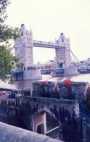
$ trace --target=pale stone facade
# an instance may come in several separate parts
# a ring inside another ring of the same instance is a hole
[[[30,90],[32,89],[32,82],[35,80],[41,79],[41,74],[40,69],[34,66],[33,63],[33,45],[32,32],[27,30],[28,29],[26,29],[24,24],[22,24],[20,30],[20,34],[18,38],[16,39],[15,44],[15,53],[17,60],[18,58],[18,63],[20,67],[16,70],[17,72],[22,71],[23,75],[23,78],[20,80],[16,80],[16,84],[19,89]]]
[[[57,40],[57,44],[59,44],[59,47],[55,49],[56,54],[56,58],[57,64],[63,64],[63,67],[68,67],[71,63],[70,49],[70,44],[69,39],[65,37],[63,33],[61,33],[59,39]]]
[[[21,25],[20,31],[20,35],[18,39],[16,39],[15,44],[15,53],[18,60],[19,58],[19,63],[21,63],[25,66],[23,67],[27,67],[32,66],[33,62],[33,45],[32,34],[31,30],[30,32],[26,30],[25,26],[23,25]]]

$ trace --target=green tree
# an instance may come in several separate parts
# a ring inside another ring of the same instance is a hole
[[[9,46],[9,44],[8,44],[10,39],[15,39],[18,35],[18,28],[14,28],[16,29],[10,27],[5,24],[5,19],[6,21],[7,15],[6,10],[9,3],[9,1],[7,0],[0,0],[0,77],[1,79],[5,79],[7,75],[8,74],[9,74],[13,66],[11,63],[13,61],[15,61],[15,57],[11,54]]]
[[[15,39],[18,35],[18,28],[14,28],[10,27],[5,24],[5,21],[7,17],[6,10],[9,3],[9,0],[0,0],[0,42],[4,42],[10,39],[14,39],[13,38]]]
[[[12,61],[16,60],[15,59],[14,56],[10,53],[10,49],[7,48],[9,47],[4,46],[0,46],[0,78],[4,80],[9,73],[10,75],[10,72],[13,66]]]

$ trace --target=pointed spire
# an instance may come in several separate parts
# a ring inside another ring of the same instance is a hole
[[[20,36],[23,36],[27,34],[27,30],[24,24],[21,24],[20,31]]]

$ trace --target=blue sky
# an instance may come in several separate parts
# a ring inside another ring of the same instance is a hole
[[[70,38],[71,43],[71,47],[74,52],[80,60],[83,59],[90,57],[90,0],[11,0],[11,3],[8,8],[8,16],[7,23],[12,26],[19,26],[23,23],[32,30],[34,39],[37,40],[54,41],[59,36],[60,32],[64,32],[66,35],[66,36]],[[40,62],[45,62],[50,59],[53,59],[55,55],[54,50],[44,49],[39,49],[41,48],[35,49],[34,47],[34,60],[35,62],[42,61]]]

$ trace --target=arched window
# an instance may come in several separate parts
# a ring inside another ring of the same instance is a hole
[[[38,124],[37,131],[37,132],[41,134],[41,133],[44,134],[44,126],[45,125],[41,124],[39,126]]]

